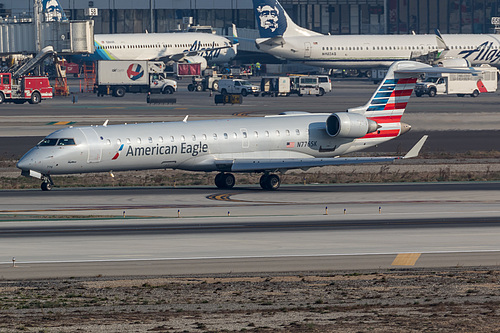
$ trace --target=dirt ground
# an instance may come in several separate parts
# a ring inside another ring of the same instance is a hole
[[[299,272],[283,274],[204,276],[109,278],[98,276],[91,279],[69,279],[0,281],[0,332],[241,332],[245,331],[264,332],[500,332],[500,267],[478,268],[458,268],[425,270],[417,269],[339,272]]]

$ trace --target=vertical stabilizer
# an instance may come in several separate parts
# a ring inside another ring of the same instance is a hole
[[[385,77],[367,104],[360,107],[349,109],[348,112],[359,113],[371,118],[376,117],[378,122],[399,122],[406,108],[407,104],[414,89],[417,80],[420,74],[426,72],[426,69],[432,68],[432,66],[425,64],[412,61],[400,61],[394,63],[389,69]]]
[[[259,32],[261,38],[285,37],[302,36],[322,35],[313,31],[297,26],[291,19],[281,5],[277,0],[253,0],[253,4],[257,21]]]
[[[58,0],[43,0],[42,3],[44,17],[46,22],[60,21],[64,21],[68,20]]]

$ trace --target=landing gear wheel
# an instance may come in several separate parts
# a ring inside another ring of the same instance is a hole
[[[278,175],[272,174],[268,174],[270,175],[263,175],[260,179],[260,186],[265,190],[277,190],[280,186],[280,179]]]
[[[44,181],[41,185],[42,192],[43,191],[48,191],[52,190],[53,187],[52,184],[45,182]]]
[[[227,189],[233,188],[235,184],[235,176],[229,173],[220,173],[216,175],[215,180],[215,184],[218,188]]]

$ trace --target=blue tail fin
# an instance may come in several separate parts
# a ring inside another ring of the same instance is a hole
[[[279,2],[276,0],[253,0],[253,4],[254,8],[260,35],[261,38],[270,38],[282,36],[290,37],[295,36],[306,36],[319,35],[321,34],[299,27],[293,22]]]
[[[59,21],[64,21],[68,20],[58,0],[43,0],[42,3],[44,16],[46,22]]]

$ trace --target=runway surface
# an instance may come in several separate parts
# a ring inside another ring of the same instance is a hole
[[[389,269],[395,267],[417,267],[499,265],[500,261],[500,183],[340,185],[283,186],[278,192],[265,192],[256,186],[240,186],[227,192],[208,187],[88,189],[56,189],[48,194],[37,190],[0,191],[0,278],[70,277],[75,276],[180,274],[351,269]],[[91,94],[78,94],[78,102],[71,97],[43,101],[40,105],[22,105],[4,104],[0,116],[0,156],[15,160],[43,137],[59,128],[102,123],[109,118],[110,124],[158,121],[179,121],[189,114],[189,120],[236,117],[254,117],[289,111],[334,112],[365,104],[377,87],[366,81],[334,81],[334,92],[321,97],[312,96],[280,98],[247,96],[241,105],[215,105],[209,93],[192,93],[185,90],[186,82],[180,82],[181,91],[173,95],[178,101],[173,105],[146,105],[144,96],[129,94],[124,98],[98,97]],[[499,129],[498,92],[476,98],[449,96],[411,98],[403,120],[412,125],[412,131],[397,139],[369,150],[379,152],[406,152],[424,134],[430,134],[423,152],[456,152],[500,150]]]
[[[202,187],[179,188],[81,189],[57,189],[50,193],[38,191],[0,191],[0,276],[8,278],[170,274],[355,269],[372,269],[401,267],[478,266],[496,265],[500,263],[500,202],[499,183],[457,183],[453,184],[408,184],[374,185],[285,186],[280,192],[268,193],[253,187],[241,187],[229,192]]]

